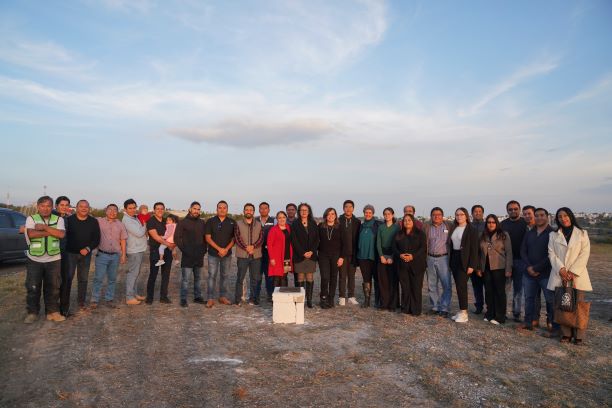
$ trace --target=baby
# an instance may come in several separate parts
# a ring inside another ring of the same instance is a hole
[[[149,212],[148,206],[143,204],[144,205],[140,205],[139,209],[139,213],[137,216],[142,225],[146,225],[146,222],[150,219],[151,215]]]
[[[166,219],[166,229],[164,234],[163,239],[169,243],[174,243],[174,233],[176,229],[177,222],[178,220],[176,216],[170,213]],[[163,244],[159,248],[160,259],[155,265],[156,267],[164,265],[166,263],[163,259],[165,250],[167,246]],[[175,254],[173,251],[173,257]]]

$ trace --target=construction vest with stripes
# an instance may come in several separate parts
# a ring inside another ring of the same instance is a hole
[[[52,236],[46,236],[48,237],[30,238],[29,254],[33,256],[43,256],[45,253],[51,256],[56,255],[60,253],[60,239]],[[43,223],[51,227],[56,227],[58,223],[59,218],[56,214],[51,214],[49,221],[47,224],[39,214],[33,214],[32,218],[36,224],[41,224]]]

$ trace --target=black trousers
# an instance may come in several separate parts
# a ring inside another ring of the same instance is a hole
[[[46,314],[58,312],[59,308],[59,300],[61,276],[61,261],[59,260],[45,263],[32,261],[28,258],[26,266],[26,277],[25,286],[27,291],[26,298],[27,312],[30,314],[38,314],[40,310],[40,302],[41,292],[44,292],[44,299]]]
[[[347,257],[344,261],[343,265],[340,267],[339,276],[339,297],[355,297],[355,278],[356,268],[352,262],[352,257]]]
[[[91,252],[84,256],[79,253],[66,253],[66,259],[67,267],[66,271],[62,270],[62,280],[60,288],[60,310],[64,313],[69,313],[70,303],[71,289],[74,276],[76,271],[78,284],[78,302],[79,306],[84,306],[85,304],[91,260]]]
[[[339,256],[327,254],[319,252],[319,266],[321,283],[320,292],[320,300],[327,300],[332,303],[334,302],[336,292],[339,270],[337,263]]]
[[[379,263],[378,266],[378,279],[380,294],[381,308],[391,310],[395,310],[398,304],[398,296],[399,288],[396,264],[394,263],[390,265]]]
[[[165,264],[160,267],[156,267],[155,265],[160,258],[158,249],[150,250],[150,254],[149,258],[150,264],[150,271],[147,283],[147,300],[151,302],[154,298],[155,285],[159,269],[161,269],[161,276],[160,299],[168,298],[168,290],[169,280],[172,263],[172,252],[170,249],[166,248],[164,252],[164,258]]]
[[[474,304],[477,309],[482,309],[484,302],[484,293],[483,295],[484,287],[484,280],[475,273],[470,274],[470,278],[472,285],[474,295],[474,299],[475,303]]]
[[[506,319],[507,300],[505,287],[506,279],[504,269],[490,270],[488,262],[487,263],[483,278],[485,287],[485,297],[487,308],[485,316],[488,320],[494,319],[500,323],[504,323]]]
[[[271,277],[273,285],[273,287],[287,287],[288,285],[288,281],[287,274],[284,274],[284,276],[275,276]]]
[[[359,267],[362,275],[362,279],[364,283],[372,283],[372,279],[376,274],[376,262],[373,260],[363,260],[359,259]]]
[[[464,269],[461,260],[461,250],[453,250],[451,254],[450,261],[450,266],[455,282],[456,290],[458,298],[460,310],[468,310],[468,287],[467,285],[468,277],[467,273]]]
[[[398,267],[398,276],[401,287],[401,302],[402,312],[417,316],[422,313],[422,292],[425,269],[421,270],[415,270],[410,263],[406,263],[400,260]]]

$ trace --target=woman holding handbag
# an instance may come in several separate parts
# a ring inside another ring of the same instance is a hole
[[[588,309],[581,308],[580,303],[588,306],[584,301],[584,291],[593,291],[587,269],[588,260],[590,253],[590,243],[587,232],[578,225],[572,211],[565,206],[556,211],[555,220],[558,227],[558,231],[550,233],[548,248],[549,257],[552,267],[551,273],[547,288],[553,291],[558,287],[569,286],[576,290],[576,296],[575,300],[578,304],[576,313],[584,312],[587,316],[580,316],[584,324],[582,329],[571,326],[564,322],[559,321],[562,335],[560,342],[567,343],[574,339],[575,344],[581,344],[584,338],[588,319]]]

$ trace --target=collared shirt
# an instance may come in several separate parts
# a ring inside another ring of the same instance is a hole
[[[428,227],[430,228],[428,238],[428,253],[432,255],[443,255],[447,253],[448,229],[447,225],[443,222],[438,227],[432,224]]]
[[[133,254],[146,251],[147,247],[147,241],[146,226],[142,224],[136,216],[132,217],[126,214],[125,213],[122,220],[127,232],[127,246],[126,253]]]
[[[128,236],[125,225],[117,219],[113,221],[108,220],[106,217],[99,217],[98,221],[100,228],[101,237],[98,249],[110,253],[121,253],[121,249],[120,240],[126,240]]]

